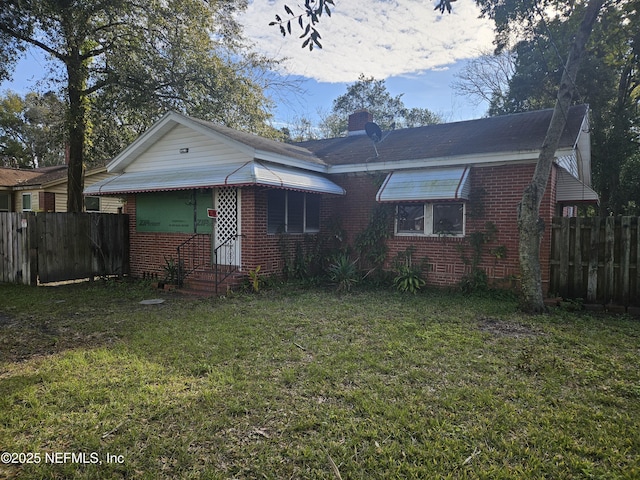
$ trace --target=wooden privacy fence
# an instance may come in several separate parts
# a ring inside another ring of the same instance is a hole
[[[123,275],[129,273],[129,250],[128,215],[76,213],[0,213],[0,282],[9,282],[33,285],[37,284],[86,278],[104,275]]]
[[[32,256],[30,250],[30,238],[27,227],[28,227],[30,214],[10,213],[0,212],[0,282],[31,284],[32,280],[32,273],[34,276],[36,271],[31,267],[37,264],[37,258]]]
[[[573,299],[580,298],[589,303],[632,305],[640,305],[640,270],[639,266],[640,250],[639,217],[574,218],[559,217],[552,220],[552,242],[550,268],[550,293]]]

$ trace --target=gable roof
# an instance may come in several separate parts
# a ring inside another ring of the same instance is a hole
[[[496,154],[523,154],[522,158],[538,155],[553,113],[553,109],[543,110],[450,123],[403,129],[383,133],[381,141],[375,144],[365,135],[359,135],[329,139],[300,142],[295,145],[307,149],[330,166],[329,172],[345,171],[343,167],[349,165],[368,165],[383,164],[387,168],[393,163],[433,159],[438,160],[454,157],[461,157],[464,164],[466,157],[491,157],[496,158]],[[573,149],[576,145],[588,112],[588,105],[580,105],[569,108],[567,125],[560,140],[559,150]]]
[[[111,161],[107,166],[107,171],[117,173],[123,171],[158,140],[178,125],[182,125],[192,129],[211,139],[222,142],[239,151],[244,153],[251,159],[268,161],[296,167],[306,168],[316,171],[325,171],[325,164],[308,150],[297,145],[280,142],[230,128],[207,121],[190,117],[174,112],[169,112]]]
[[[476,164],[511,162],[536,162],[554,109],[543,110],[481,119],[403,129],[383,133],[381,141],[374,144],[366,135],[360,135],[287,144],[172,112],[168,113],[111,161],[107,167],[107,172],[121,174],[117,181],[107,179],[96,186],[100,192],[114,194],[118,191],[150,191],[161,188],[155,183],[160,170],[173,179],[167,189],[202,188],[201,184],[230,184],[226,177],[218,178],[215,168],[219,167],[228,173],[238,166],[251,164],[253,169],[267,165],[292,169],[291,176],[304,171],[313,178],[312,187],[317,187],[328,179],[316,178],[318,174],[333,174],[353,172],[411,170],[421,168],[464,167]],[[569,155],[580,160],[579,177],[588,184],[590,176],[590,156],[588,151],[581,151],[588,142],[588,105],[571,106],[567,114],[567,125],[561,137],[557,155]],[[190,152],[183,143],[193,141],[193,136],[185,135],[185,131],[193,132],[206,141],[196,141],[195,155],[185,163],[178,154]],[[250,183],[261,184],[262,180],[254,174]],[[282,188],[296,187],[282,181]],[[212,171],[199,177],[197,171]],[[220,147],[223,151],[218,158],[215,153]],[[166,141],[166,147],[154,148]],[[233,184],[245,184],[236,179]]]

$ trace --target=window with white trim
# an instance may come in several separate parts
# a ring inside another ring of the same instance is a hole
[[[396,205],[396,210],[395,233],[398,235],[453,236],[464,236],[465,230],[465,204],[461,202],[444,202],[442,203],[405,203]]]
[[[32,194],[30,193],[24,193],[26,194],[22,194],[22,210],[25,211],[31,211],[32,209]]]
[[[320,229],[320,195],[307,193],[274,189],[268,192],[267,205],[267,231],[270,234],[283,233],[317,233]]]

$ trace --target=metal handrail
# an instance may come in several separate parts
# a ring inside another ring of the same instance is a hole
[[[178,263],[177,267],[178,271],[178,286],[182,287],[185,278],[206,262],[206,258],[209,251],[206,247],[207,245],[206,238],[211,236],[208,234],[200,234],[196,233],[180,244],[177,248]],[[191,249],[191,255],[186,256],[184,253],[189,246]],[[188,261],[190,265],[186,265]]]
[[[214,264],[215,286],[215,295],[218,296],[218,286],[229,276],[233,273],[238,270],[238,266],[229,264],[228,267],[233,267],[226,270],[224,277],[220,278],[220,273],[218,257],[218,253],[221,248],[226,246],[239,237],[244,236],[241,234],[233,234],[227,238],[219,245],[214,249]],[[235,259],[236,253],[237,243],[234,248],[230,253],[229,257]]]

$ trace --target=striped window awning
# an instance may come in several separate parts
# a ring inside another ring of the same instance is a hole
[[[345,190],[319,173],[303,170],[257,161],[252,161],[239,164],[226,164],[203,168],[134,172],[125,172],[89,186],[84,190],[84,195],[113,195],[131,193],[193,189],[229,186],[242,186],[257,185],[316,193],[323,193],[339,195],[345,195]]]
[[[470,192],[469,167],[458,167],[456,168],[439,168],[395,171],[388,174],[376,196],[377,202],[400,202],[423,201],[469,199]]]

